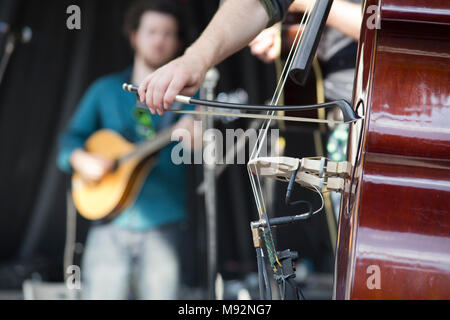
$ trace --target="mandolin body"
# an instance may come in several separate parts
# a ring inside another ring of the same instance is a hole
[[[156,158],[153,156],[145,157],[132,157],[120,165],[113,171],[107,174],[97,183],[88,183],[82,179],[80,174],[74,173],[72,180],[72,194],[75,205],[79,213],[84,217],[91,220],[104,219],[111,219],[117,216],[123,210],[134,202],[147,176],[155,163]],[[123,138],[123,137],[111,130],[106,129],[102,129],[93,134],[86,142],[85,148],[88,152],[100,155],[108,159],[115,160],[134,151],[137,147]]]
[[[334,281],[335,299],[450,299],[450,65],[450,7],[448,1],[402,0],[370,0],[366,3],[359,47],[353,104],[365,117],[358,125],[351,128],[350,138],[348,150],[348,160],[356,164],[353,174],[347,181],[341,204]],[[369,6],[377,7],[380,2],[381,28],[368,28]]]

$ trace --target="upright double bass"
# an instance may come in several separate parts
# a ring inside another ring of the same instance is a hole
[[[450,299],[450,4],[448,0],[366,0],[364,8],[364,16],[360,39],[354,90],[353,106],[364,119],[351,128],[347,159],[354,164],[351,176],[347,180],[341,203],[334,281],[334,298],[339,299]]]

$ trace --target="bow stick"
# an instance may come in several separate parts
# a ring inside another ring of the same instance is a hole
[[[296,111],[317,109],[324,108],[337,107],[342,111],[344,124],[358,120],[359,118],[346,100],[341,100],[314,105],[294,106],[282,106],[260,105],[252,105],[205,100],[181,95],[177,95],[175,101],[184,104],[198,105],[210,107],[239,110],[256,111]],[[296,121],[305,122],[336,123],[342,123],[339,121],[333,121],[318,119],[294,117],[276,116],[270,116],[270,119],[266,116],[255,114],[248,115],[236,114],[231,114],[237,117],[254,118],[258,118],[278,120]],[[125,83],[122,86],[123,90],[130,92],[137,93],[139,87]],[[205,114],[204,112],[189,110],[167,110],[178,113]],[[209,112],[210,115],[215,115],[228,116],[228,113],[221,112],[215,113]]]

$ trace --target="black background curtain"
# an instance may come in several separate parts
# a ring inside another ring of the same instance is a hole
[[[111,0],[44,0],[0,0],[0,21],[8,22],[15,31],[29,25],[33,32],[32,40],[25,44],[18,44],[12,55],[0,87],[0,262],[3,266],[19,261],[32,271],[38,268],[48,280],[60,281],[63,275],[62,265],[66,225],[66,191],[70,184],[70,177],[60,172],[55,163],[58,135],[65,127],[86,88],[99,76],[121,70],[132,63],[132,55],[127,40],[121,34],[123,15],[131,1]],[[249,223],[257,215],[245,165],[228,167],[218,181],[219,239],[219,269],[225,273],[241,275],[250,270],[255,271],[255,265]],[[229,91],[242,87],[248,92],[250,103],[262,103],[271,97],[275,86],[275,74],[273,65],[264,64],[251,56],[248,49],[244,49],[218,66],[220,78],[216,92]],[[200,166],[191,166],[190,171],[191,184],[189,208],[191,223],[192,250],[186,258],[192,260],[198,271],[193,281],[204,282],[205,258],[204,217],[202,198],[192,191],[199,182]],[[185,8],[188,35],[186,44],[191,43],[205,27],[217,9],[219,1],[205,0],[179,0]],[[81,8],[81,30],[70,30],[66,28],[67,7],[74,4]],[[77,241],[82,243],[90,223],[78,216],[77,225]],[[0,287],[17,286],[12,277],[5,276],[0,269]],[[309,251],[322,250],[320,260],[323,255],[329,256],[330,244],[319,244],[318,248],[306,249],[306,254],[315,255]],[[0,48],[3,52],[6,36],[0,33]],[[330,271],[329,263],[323,264],[317,266],[324,271]],[[245,121],[239,121],[231,127],[247,126]]]

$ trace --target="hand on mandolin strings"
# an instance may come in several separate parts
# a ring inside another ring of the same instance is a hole
[[[95,182],[99,181],[109,172],[113,169],[114,165],[114,161],[105,158],[95,154],[90,153],[82,149],[77,149],[72,152],[70,157],[70,161],[72,166],[81,176],[85,181],[91,182]]]

